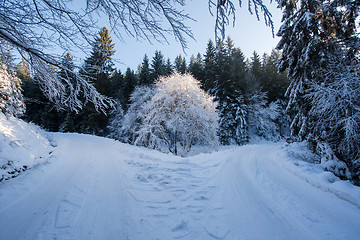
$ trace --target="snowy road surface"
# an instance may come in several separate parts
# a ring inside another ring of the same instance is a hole
[[[123,144],[112,140],[85,135],[71,134],[53,134],[58,145],[50,155],[46,164],[39,165],[15,178],[0,184],[0,239],[6,240],[25,239],[62,239],[67,240],[114,239],[118,240],[187,239],[226,239],[230,240],[261,239],[360,239],[360,192],[358,188],[339,180],[332,175],[290,158],[283,149],[282,144],[264,144],[236,147],[209,154],[202,154],[187,158],[183,158]]]

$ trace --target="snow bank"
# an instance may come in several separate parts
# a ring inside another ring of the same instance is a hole
[[[8,117],[1,113],[0,114],[0,182],[15,177],[24,171],[31,168],[35,165],[46,161],[49,157],[53,148],[49,140],[47,133],[35,125],[27,123],[14,117]]]
[[[339,198],[352,204],[360,209],[360,188],[354,185],[348,180],[342,180],[331,171],[327,170],[327,166],[319,156],[313,153],[309,150],[305,141],[303,142],[298,142],[290,144],[287,144],[284,148],[287,154],[288,161],[288,165],[284,167],[293,174],[298,177],[302,179],[309,184],[321,190],[335,195]]]

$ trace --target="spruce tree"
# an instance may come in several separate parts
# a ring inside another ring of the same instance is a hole
[[[189,65],[188,70],[195,78],[196,79],[203,83],[204,81],[204,76],[203,61],[202,56],[199,52],[196,57],[196,59],[194,55],[191,56]]]
[[[358,155],[354,157],[348,154],[344,154],[338,150],[348,128],[345,124],[342,129],[330,129],[329,126],[335,126],[336,119],[342,118],[343,108],[339,109],[334,106],[328,112],[312,111],[315,106],[324,106],[316,101],[316,96],[329,96],[329,101],[322,98],[322,103],[330,104],[333,94],[326,95],[326,91],[319,94],[318,90],[325,91],[327,86],[332,86],[332,82],[342,82],[341,78],[327,77],[336,72],[333,76],[350,75],[359,68],[351,65],[359,61],[360,42],[356,22],[360,12],[360,2],[337,0],[332,1],[316,0],[303,0],[296,4],[292,1],[282,1],[283,13],[283,23],[277,35],[282,37],[277,47],[282,53],[279,63],[279,71],[287,71],[291,82],[286,94],[289,99],[288,110],[295,113],[291,125],[292,133],[302,139],[307,139],[315,150],[324,143],[330,145],[335,154],[341,161],[345,162],[351,173],[351,178],[360,186],[360,164],[358,160]],[[347,111],[347,117],[355,118],[358,112]],[[317,124],[324,119],[331,120],[325,124]],[[353,139],[354,143],[358,146],[358,139]],[[349,103],[354,104],[357,100],[353,100]],[[339,110],[335,113],[331,111],[335,109]],[[341,115],[333,119],[335,114]],[[348,145],[353,144],[349,141]]]
[[[174,63],[174,67],[177,72],[184,74],[186,71],[186,64],[185,57],[184,59],[180,53],[178,56],[176,56]]]
[[[111,94],[111,78],[114,72],[112,57],[115,52],[111,37],[108,28],[104,27],[99,31],[99,35],[95,39],[90,57],[85,60],[85,73],[89,80],[93,81],[94,85],[98,92],[104,95],[109,97]],[[84,108],[82,112],[82,119],[80,126],[80,131],[86,133],[94,134],[103,136],[106,135],[106,127],[108,124],[108,117],[106,112],[100,112],[96,110],[93,104],[88,103]]]
[[[151,77],[149,62],[149,60],[146,54],[144,55],[143,61],[139,70],[139,85],[149,85],[153,84],[153,79]]]
[[[219,135],[221,143],[226,145],[231,144],[242,144],[248,140],[246,120],[246,109],[242,95],[241,86],[242,79],[241,78],[245,76],[245,62],[240,49],[235,49],[234,45],[230,37],[228,37],[225,44],[220,41],[218,42],[216,56],[216,68],[215,72],[216,80],[216,86],[215,97],[219,100],[218,110],[219,108],[220,124]]]
[[[164,57],[161,51],[156,51],[154,56],[152,60],[151,67],[151,76],[153,80],[153,81],[158,79],[160,75],[161,76],[162,76],[166,75],[166,67]]]
[[[95,37],[95,40],[91,54],[91,56],[85,60],[85,70],[89,77],[94,83],[94,85],[98,91],[104,95],[109,96],[110,94],[110,85],[111,87],[110,80],[111,76],[114,70],[113,66],[112,57],[115,52],[114,48],[114,44],[112,41],[109,31],[105,26],[99,32],[99,36]]]
[[[204,79],[202,83],[202,85],[203,89],[209,93],[213,94],[216,86],[215,70],[216,68],[216,61],[215,57],[216,53],[216,49],[213,42],[209,40],[207,45],[206,52],[204,58]]]
[[[173,67],[169,58],[168,58],[166,62],[165,68],[165,72],[164,75],[166,76],[170,76],[173,72]]]
[[[123,93],[125,101],[124,103],[126,103],[121,107],[125,110],[127,110],[128,106],[130,103],[130,97],[135,88],[138,84],[137,83],[138,81],[135,75],[134,71],[129,68],[127,68],[124,79]]]
[[[262,88],[267,94],[269,102],[273,102],[278,100],[285,101],[285,96],[286,90],[289,85],[289,80],[285,72],[279,73],[277,69],[277,63],[280,57],[281,53],[280,51],[273,49],[270,55],[264,55],[263,60],[263,73],[260,82]]]

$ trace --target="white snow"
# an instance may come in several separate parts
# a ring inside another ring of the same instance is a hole
[[[229,239],[360,239],[360,188],[339,179],[329,172],[324,172],[322,166],[303,161],[288,152],[284,143],[261,143],[238,147],[225,148],[219,151],[183,158],[139,147],[123,144],[113,140],[88,135],[55,133],[50,136],[57,146],[53,148],[49,145],[43,148],[40,144],[30,144],[35,152],[42,149],[52,149],[52,153],[35,167],[22,173],[18,177],[0,183],[0,239],[77,239],[128,239],[132,240],[153,239]],[[25,133],[33,128],[22,122],[1,118],[0,125],[1,133],[7,132],[11,135],[10,127],[22,132],[22,142],[34,135]],[[12,150],[15,157],[20,151],[15,146]],[[23,155],[27,162],[34,158]],[[38,136],[46,136],[50,133],[38,133]],[[0,142],[0,147],[4,148],[4,142]]]

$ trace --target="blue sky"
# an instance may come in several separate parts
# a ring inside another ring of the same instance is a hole
[[[156,50],[160,50],[166,58],[169,58],[173,62],[178,53],[184,56],[188,64],[192,54],[199,53],[204,54],[208,40],[212,38],[213,42],[215,37],[214,30],[215,18],[209,13],[207,0],[188,1],[184,10],[197,20],[197,22],[187,22],[193,32],[196,41],[188,38],[188,48],[184,54],[180,44],[172,36],[168,36],[168,40],[170,44],[155,42],[151,44],[145,41],[140,42],[130,37],[125,37],[125,42],[121,42],[112,34],[115,45],[116,52],[114,58],[116,61],[116,67],[123,72],[129,67],[136,71],[138,66],[142,61],[144,54],[148,54],[150,61]],[[272,33],[270,28],[266,26],[264,20],[258,21],[255,15],[251,15],[247,9],[247,3],[243,1],[243,7],[239,9],[238,0],[233,0],[237,8],[235,27],[231,25],[227,28],[227,34],[233,39],[235,46],[241,48],[246,57],[250,57],[255,49],[261,56],[264,52],[269,53],[277,44],[280,38],[273,38]],[[273,19],[275,26],[275,35],[280,26],[281,14],[280,8],[278,10],[273,2],[269,7],[273,15]]]

